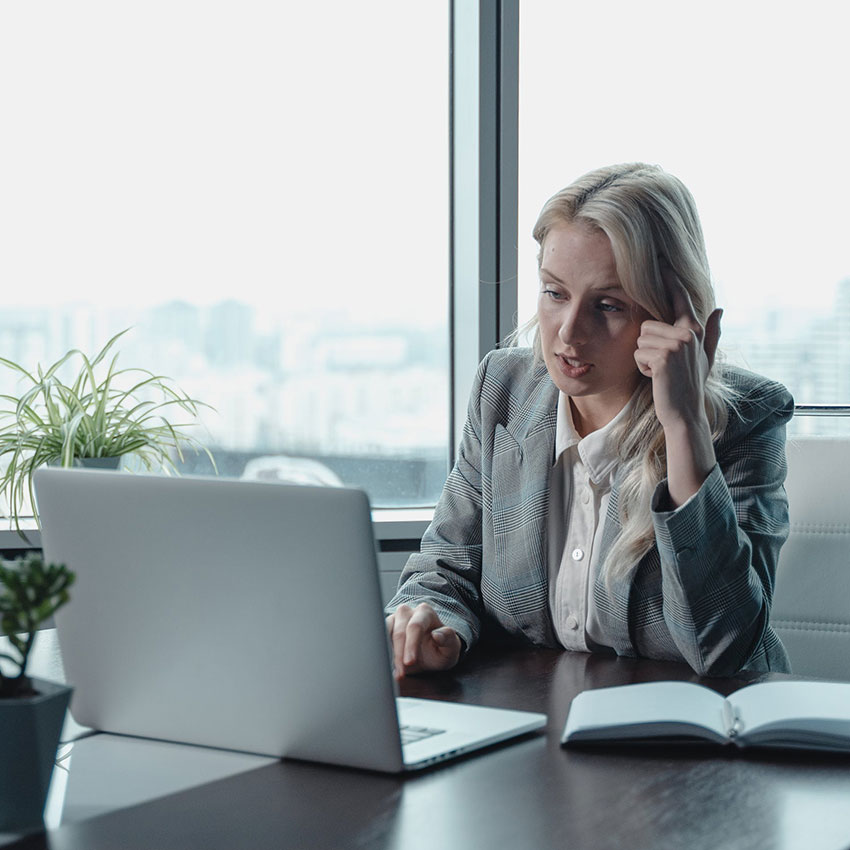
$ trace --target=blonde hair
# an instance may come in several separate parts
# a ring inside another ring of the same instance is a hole
[[[676,276],[690,297],[697,318],[703,325],[716,304],[699,216],[691,193],[680,180],[657,166],[640,163],[629,163],[602,168],[588,173],[546,201],[532,232],[541,249],[551,227],[566,223],[581,223],[605,233],[610,241],[619,279],[625,293],[656,318],[671,324],[675,319],[672,297],[662,279],[662,267]],[[656,541],[649,503],[656,486],[666,475],[666,449],[664,432],[656,416],[652,398],[651,379],[642,376],[630,412],[615,434],[621,465],[618,506],[622,529],[602,566],[606,581],[622,576],[647,553]],[[705,387],[706,412],[715,439],[724,429],[737,394],[723,379],[722,368],[716,360]],[[537,360],[543,360],[536,316],[519,331],[516,337],[534,331],[533,347]]]

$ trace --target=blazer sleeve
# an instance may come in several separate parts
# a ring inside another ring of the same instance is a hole
[[[468,650],[480,636],[482,609],[480,588],[482,553],[481,397],[489,355],[479,366],[471,391],[467,417],[456,461],[449,475],[435,510],[433,519],[422,539],[419,552],[411,555],[402,572],[397,593],[387,606],[386,612],[391,614],[399,604],[406,603],[413,606],[426,601],[433,607],[443,623],[456,631]]]
[[[663,615],[672,638],[686,660],[698,674],[728,676],[742,669],[770,643],[769,617],[779,552],[789,533],[788,504],[783,484],[786,474],[785,427],[793,412],[793,399],[783,386],[764,380],[730,414],[730,424],[716,445],[717,463],[697,494],[673,512],[661,509],[668,504],[666,480],[659,484],[652,501],[653,518],[662,571]]]

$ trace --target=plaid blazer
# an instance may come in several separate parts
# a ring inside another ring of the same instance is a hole
[[[789,530],[785,477],[785,424],[793,412],[793,399],[783,386],[746,371],[727,366],[726,377],[741,397],[714,449],[718,462],[697,494],[677,511],[663,512],[667,482],[661,482],[651,504],[657,544],[623,577],[607,586],[598,571],[589,578],[601,625],[616,654],[685,661],[699,674],[725,676],[743,669],[789,671],[788,655],[768,622],[778,554]],[[420,547],[408,560],[388,612],[402,603],[430,602],[444,623],[454,628],[470,648],[485,627],[496,625],[498,630],[536,645],[558,646],[549,606],[547,526],[558,391],[529,349],[511,348],[490,352],[477,372],[458,456]],[[605,522],[598,566],[621,529],[615,477]]]

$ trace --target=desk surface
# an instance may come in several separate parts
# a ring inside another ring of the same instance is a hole
[[[296,762],[275,762],[152,801],[66,825],[16,842],[14,848],[65,850],[108,848],[174,850],[267,847],[320,848],[464,848],[638,848],[699,850],[703,848],[796,848],[836,850],[850,846],[850,757],[826,754],[740,751],[730,748],[611,747],[593,750],[563,749],[558,743],[572,697],[585,688],[661,679],[703,681],[726,693],[753,680],[700,680],[683,665],[545,650],[476,652],[455,672],[406,681],[403,694],[547,712],[550,721],[545,732],[404,778]]]

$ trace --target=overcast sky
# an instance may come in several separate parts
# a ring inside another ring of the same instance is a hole
[[[147,306],[177,297],[203,304],[234,297],[262,306],[266,315],[325,309],[386,321],[412,316],[425,324],[445,320],[447,266],[447,4],[400,2],[293,4],[268,1],[151,0],[141,5],[98,0],[0,5],[0,268],[5,304],[40,305],[87,297],[97,303]],[[534,309],[536,274],[531,226],[544,200],[586,170],[613,162],[642,159],[661,164],[688,183],[702,213],[713,270],[729,321],[776,305],[829,309],[834,285],[850,273],[846,213],[850,182],[846,161],[845,29],[839,17],[840,3],[722,2],[567,3],[524,0],[521,4],[520,316]]]
[[[343,311],[366,317],[418,316],[422,322],[445,321],[448,253],[448,6],[391,2],[298,4],[264,1],[151,0],[133,4],[102,0],[49,1],[0,6],[0,267],[6,304],[52,303],[82,295],[102,304],[150,305],[177,297],[203,304],[234,297],[261,305],[270,313],[307,309]]]

